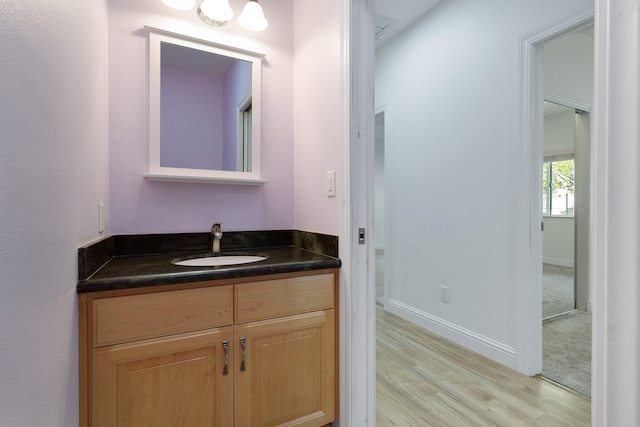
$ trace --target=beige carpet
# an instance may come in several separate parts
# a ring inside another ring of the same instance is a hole
[[[590,313],[581,311],[575,314],[548,321],[543,323],[543,376],[587,396],[591,396],[591,333],[592,317]]]
[[[573,310],[575,308],[574,293],[574,268],[543,264],[543,311],[542,315],[543,319],[555,315]]]
[[[556,318],[543,322],[543,376],[587,396],[591,396],[591,313],[580,311],[573,314]],[[569,312],[575,309],[574,290],[574,269],[572,268],[543,264],[543,319],[552,316]]]

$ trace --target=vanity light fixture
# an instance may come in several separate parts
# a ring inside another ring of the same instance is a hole
[[[244,7],[242,12],[238,19],[238,23],[243,27],[251,31],[263,31],[268,27],[268,23],[264,15],[264,13],[260,5],[257,0],[249,0]]]
[[[232,19],[234,14],[228,0],[203,0],[197,10],[197,14],[202,21],[210,25],[217,26],[222,26]],[[249,0],[244,7],[242,12],[238,19],[238,23],[244,28],[251,31],[263,31],[268,27],[268,23],[266,19],[262,8],[257,0]],[[178,10],[188,10],[193,8],[196,4],[196,0],[161,0],[165,5]]]
[[[232,19],[234,14],[232,9],[229,4],[228,0],[204,0],[199,6],[197,11],[198,15],[202,21],[208,24],[216,26],[222,26]]]

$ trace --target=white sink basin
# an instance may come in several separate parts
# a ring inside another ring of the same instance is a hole
[[[246,255],[221,255],[219,256],[210,256],[173,261],[173,264],[181,266],[201,267],[216,266],[224,266],[245,264],[262,261],[268,258],[266,256]]]

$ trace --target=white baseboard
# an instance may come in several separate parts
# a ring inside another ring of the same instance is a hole
[[[439,335],[510,368],[515,369],[516,365],[516,353],[515,349],[491,339],[437,317],[395,300],[390,299],[386,301],[385,307],[392,313],[406,320],[416,324],[434,333]]]
[[[566,267],[574,267],[574,260],[570,260],[557,258],[549,257],[543,257],[543,263],[548,264]]]

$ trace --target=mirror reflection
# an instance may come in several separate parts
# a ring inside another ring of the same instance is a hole
[[[166,42],[161,42],[160,165],[164,167],[250,172],[252,97],[251,75],[252,64],[247,61],[181,46]]]
[[[253,52],[147,26],[149,33],[149,77],[150,85],[149,172],[143,175],[149,179],[158,180],[260,184],[266,181],[260,177],[260,127],[261,63],[263,55]]]

